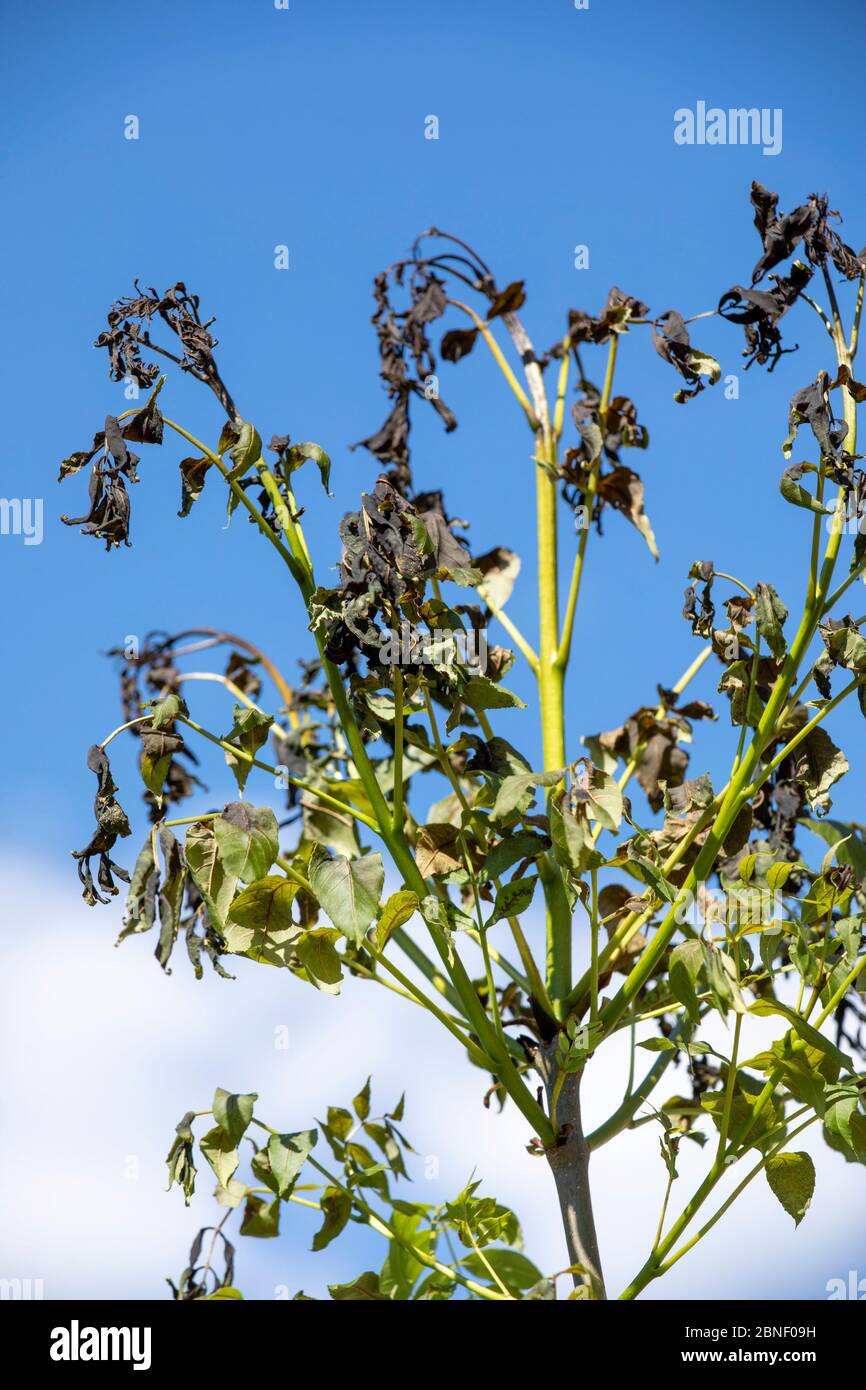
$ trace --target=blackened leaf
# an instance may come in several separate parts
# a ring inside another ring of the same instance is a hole
[[[758,727],[764,707],[760,697],[751,680],[751,662],[741,659],[730,664],[725,671],[719,681],[718,690],[728,695],[730,702],[731,723],[737,726],[746,724],[752,727]]]
[[[847,422],[835,420],[829,398],[830,383],[828,373],[821,371],[814,382],[796,392],[791,399],[789,409],[789,433],[782,446],[784,458],[790,458],[799,427],[804,423],[808,424],[819,446],[822,459],[834,458],[847,436],[848,429]]]
[[[156,400],[165,378],[162,378],[142,408],[123,425],[122,434],[126,441],[160,445],[163,439],[164,426],[163,417],[156,404]]]
[[[62,482],[66,477],[74,475],[91,462],[98,451],[104,447],[105,441],[105,431],[99,431],[94,436],[91,450],[77,451],[62,461],[59,467],[58,482]]]
[[[476,587],[480,598],[493,610],[502,610],[510,597],[521,566],[520,557],[514,552],[504,547],[495,547],[494,549],[471,561],[472,568],[479,570],[484,578]]]
[[[182,848],[169,828],[161,824],[159,831],[159,840],[164,862],[164,874],[159,890],[160,933],[155,953],[160,965],[166,969],[180,925],[186,875],[186,867]]]
[[[469,355],[475,344],[479,330],[474,328],[471,329],[452,329],[443,336],[440,347],[440,352],[443,359],[454,363],[458,362],[464,357]]]
[[[176,1127],[176,1136],[172,1143],[166,1160],[168,1167],[169,1190],[175,1181],[183,1188],[187,1207],[194,1192],[196,1172],[194,1164],[193,1133],[191,1126],[195,1116],[195,1112],[187,1112]]]
[[[181,477],[181,507],[178,513],[179,518],[188,516],[194,503],[198,500],[202,493],[207,473],[212,465],[212,461],[207,457],[190,456],[181,460],[179,466]]]
[[[462,861],[458,828],[452,824],[432,822],[420,829],[415,851],[416,861],[422,877],[450,873],[462,867]]]
[[[265,875],[279,852],[279,837],[276,819],[271,808],[256,808],[244,802],[233,802],[226,806],[222,814],[213,821],[214,833],[225,870],[248,883]]]
[[[787,649],[787,643],[781,628],[788,617],[788,610],[772,585],[758,583],[756,589],[755,620],[759,632],[774,656],[779,660],[785,656]]]
[[[654,533],[648,517],[644,510],[644,485],[639,475],[627,467],[620,465],[609,472],[600,476],[598,482],[598,495],[603,501],[608,503],[627,517],[642,535],[653,558],[658,561],[659,553]]]
[[[510,283],[503,291],[496,294],[487,311],[488,320],[504,315],[517,312],[525,302],[526,297],[523,280]]]
[[[669,310],[653,322],[653,344],[659,355],[672,364],[691,389],[682,388],[673,396],[676,403],[683,403],[698,394],[704,387],[703,377],[708,377],[710,385],[716,384],[721,374],[721,367],[715,359],[691,346],[689,333],[684,320],[677,311]]]
[[[830,807],[829,788],[848,771],[848,761],[844,754],[836,745],[823,727],[819,726],[812,730],[793,751],[794,779],[801,784],[812,810],[822,814]],[[801,730],[809,718],[809,711],[799,704],[786,719],[780,731],[780,737],[787,741]]]

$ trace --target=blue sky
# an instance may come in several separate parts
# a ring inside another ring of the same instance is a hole
[[[308,533],[322,566],[338,559],[337,520],[376,476],[375,460],[347,445],[378,427],[386,410],[370,323],[372,277],[433,221],[475,244],[503,282],[526,278],[525,322],[540,349],[560,336],[570,306],[598,311],[614,282],[659,312],[709,310],[731,284],[747,282],[760,249],[747,198],[753,177],[778,191],[785,210],[820,190],[847,215],[843,233],[858,250],[866,239],[866,204],[862,176],[862,47],[866,18],[857,4],[831,0],[820,7],[821,62],[815,61],[816,8],[794,0],[774,28],[744,0],[711,9],[630,1],[576,11],[569,0],[412,3],[293,0],[287,12],[264,0],[152,0],[144,12],[98,0],[68,6],[16,6],[5,20],[3,161],[9,208],[2,230],[5,267],[3,495],[44,498],[44,543],[0,537],[0,565],[7,594],[3,848],[12,862],[26,855],[75,889],[69,851],[89,833],[92,787],[84,752],[118,722],[115,676],[100,654],[132,633],[210,624],[247,634],[287,667],[310,646],[297,598],[242,518],[224,530],[224,498],[212,481],[190,519],[179,520],[178,447],[144,451],[130,549],[110,554],[56,519],[84,510],[82,478],[56,487],[57,463],[126,403],[92,346],[109,303],[138,277],[161,288],[182,278],[218,318],[219,364],[243,413],[261,429],[319,441],[334,458],[333,501],[308,484]],[[678,381],[639,329],[622,343],[617,387],[636,400],[652,446],[638,461],[662,557],[656,567],[635,531],[614,515],[601,542],[592,536],[568,695],[569,739],[615,723],[680,673],[699,649],[679,616],[688,565],[704,557],[749,581],[771,580],[792,609],[801,601],[807,524],[777,493],[789,396],[829,363],[828,342],[814,316],[802,305],[784,323],[786,344],[802,344],[773,374],[740,371],[741,330],[713,319],[695,325],[693,340],[739,376],[739,400],[726,400],[719,386],[682,408],[671,401]],[[534,636],[533,479],[526,429],[495,368],[479,348],[467,362],[441,368],[442,393],[462,422],[450,437],[420,411],[413,434],[417,485],[443,487],[450,514],[468,517],[475,551],[508,544],[526,563],[509,611]],[[681,147],[673,141],[673,111],[697,104],[782,108],[783,152],[773,158],[754,147]],[[170,381],[164,408],[204,439],[215,440],[221,423],[215,400],[191,382]],[[718,768],[732,741],[726,718],[699,734],[693,771]],[[108,946],[115,921],[70,905],[77,933]],[[531,757],[538,757],[536,734],[509,714],[499,728]],[[838,790],[837,810],[861,819],[856,773]],[[197,702],[205,723],[227,718],[218,692]],[[127,752],[117,759],[131,808],[139,796]],[[840,739],[860,740],[857,713],[836,719]],[[229,792],[223,768],[210,765],[213,793]],[[574,269],[574,245],[589,246],[590,269]],[[289,245],[290,270],[274,270],[276,245]],[[124,117],[139,117],[140,139],[124,140]],[[563,519],[563,576],[575,541]],[[440,139],[423,139],[427,115],[439,117]],[[518,668],[510,683],[527,696],[530,685]],[[590,375],[601,380],[601,358],[586,357]],[[694,691],[711,699],[710,671]]]

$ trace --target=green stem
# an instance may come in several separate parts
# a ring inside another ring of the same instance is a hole
[[[585,564],[585,557],[591,526],[593,509],[596,496],[603,453],[602,449],[592,464],[583,499],[583,504],[587,511],[586,524],[581,530],[572,575],[563,626],[563,633],[556,660],[561,669],[565,670],[569,660],[576,612]],[[615,332],[610,339],[606,371],[599,408],[599,424],[603,438],[605,430],[617,357],[619,336]]]
[[[245,762],[276,777],[283,777],[297,788],[317,798],[330,808],[351,816],[362,823],[374,832],[379,833],[377,822],[358,809],[310,784],[268,764],[252,756],[229,741],[213,734],[188,716],[177,714],[176,721],[186,725],[205,738]]]
[[[493,1301],[506,1301],[506,1296],[465,1277],[456,1270],[444,1264],[414,1244],[380,1217],[358,1193],[350,1189],[316,1160],[309,1156],[307,1162],[325,1177],[330,1185],[345,1194],[365,1217],[371,1228],[405,1250],[422,1265],[435,1271],[452,1282],[456,1282],[482,1298]]]
[[[252,516],[262,534],[277,551],[302,589],[305,582],[305,576],[295,559],[275,534],[260,511],[248,496],[246,490],[230,477],[230,471],[219,456],[183,427],[164,416],[164,424],[179,434],[201,451],[220,472],[238,501]]]
[[[404,821],[403,755],[404,733],[404,719],[403,715],[404,687],[402,671],[395,665],[393,670],[394,688],[394,771],[393,798],[393,814],[392,821],[395,832],[402,832]]]

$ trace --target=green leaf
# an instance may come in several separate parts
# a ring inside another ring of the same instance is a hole
[[[550,799],[548,806],[550,831],[555,857],[559,863],[580,873],[585,873],[588,869],[601,867],[604,862],[604,856],[594,848],[592,833],[588,820],[575,816],[569,808],[563,793],[557,791]]]
[[[279,852],[279,835],[276,819],[271,808],[256,808],[245,802],[231,802],[213,822],[214,832],[225,870],[248,883],[265,875]]]
[[[525,858],[536,857],[549,846],[545,838],[531,831],[519,831],[508,834],[502,839],[488,852],[483,865],[483,877],[490,879],[498,878],[508,870],[512,865]]]
[[[318,445],[312,442],[300,442],[290,446],[287,454],[285,466],[290,474],[296,471],[308,460],[312,460],[319,469],[322,485],[327,495],[331,495],[329,491],[329,484],[331,461],[327,453]]]
[[[756,599],[755,616],[757,628],[773,655],[778,659],[783,658],[787,650],[787,643],[781,628],[788,616],[788,610],[772,585],[758,583],[755,592]]]
[[[253,931],[256,937],[268,938],[280,933],[299,936],[302,929],[292,918],[292,904],[299,890],[299,885],[285,876],[269,876],[256,880],[241,892],[231,905],[230,916],[232,921]]]
[[[185,1205],[189,1205],[191,1197],[194,1193],[196,1172],[193,1147],[194,1135],[191,1127],[195,1116],[195,1112],[187,1112],[176,1127],[175,1136],[166,1159],[168,1170],[168,1191],[176,1181],[184,1192]]]
[[[390,896],[382,909],[375,931],[376,950],[381,953],[393,931],[404,925],[420,907],[420,900],[416,894],[409,890],[400,890]]]
[[[226,1189],[239,1165],[239,1156],[235,1143],[222,1127],[218,1124],[200,1138],[200,1150],[212,1168],[221,1186]]]
[[[321,1198],[321,1206],[325,1217],[323,1225],[315,1235],[312,1246],[312,1251],[319,1251],[327,1247],[342,1231],[348,1222],[352,1207],[352,1200],[350,1195],[340,1189],[328,1186]]]
[[[142,779],[156,801],[158,808],[162,807],[165,779],[175,753],[183,749],[183,740],[179,735],[169,731],[160,730],[156,731],[146,730],[141,737],[141,753],[140,768]]]
[[[158,893],[160,924],[160,933],[155,954],[160,964],[166,969],[179,929],[186,879],[186,868],[182,848],[169,828],[159,825],[159,840],[164,862],[164,872]]]
[[[275,1197],[269,1204],[253,1193],[247,1196],[240,1232],[241,1235],[262,1238],[276,1237],[279,1233],[279,1221],[281,1202],[280,1197]]]
[[[501,685],[492,681],[489,677],[479,675],[471,678],[461,692],[461,700],[475,711],[511,708],[526,708],[526,703],[514,693]]]
[[[337,933],[328,928],[318,928],[307,932],[293,944],[295,953],[307,972],[312,984],[323,992],[333,994],[339,994],[342,977],[341,957],[336,950],[334,943]]]
[[[273,722],[273,717],[258,710],[235,704],[233,714],[233,727],[222,737],[253,758],[266,742]],[[239,792],[243,793],[252,765],[247,758],[238,757],[225,749],[225,758],[237,781]]]
[[[623,796],[622,791],[615,779],[600,767],[589,764],[584,777],[575,789],[575,793],[585,806],[589,816],[597,821],[605,828],[613,832],[618,831],[623,813]]]
[[[354,1127],[354,1120],[351,1112],[343,1107],[329,1106],[327,1112],[327,1128],[340,1142],[345,1141]]]
[[[705,959],[708,985],[719,1012],[725,1017],[729,1007],[740,1013],[748,1012],[738,983],[736,963],[728,953],[718,948],[707,950]]]
[[[842,839],[847,842],[837,849],[836,858],[838,864],[852,867],[860,881],[866,876],[866,846],[860,826],[827,818],[817,819],[804,819],[800,823],[824,840],[829,846],[837,846]]]
[[[192,878],[206,906],[211,923],[219,934],[224,936],[226,920],[238,883],[237,876],[227,872],[222,860],[211,822],[198,822],[187,828],[185,852],[187,865]]]
[[[304,1163],[318,1141],[318,1130],[310,1130],[285,1134],[271,1134],[267,1144],[267,1152],[271,1173],[275,1181],[278,1194],[283,1199],[287,1198],[293,1189]]]
[[[833,1129],[825,1125],[823,1132],[825,1140],[834,1151],[840,1152],[847,1162],[858,1162],[866,1165],[866,1118],[860,1110],[853,1110],[847,1118],[847,1133],[841,1132],[838,1125]]]
[[[537,875],[526,878],[516,879],[505,885],[497,892],[493,913],[487,924],[488,928],[504,918],[521,916],[530,906],[538,879]]]
[[[443,900],[431,894],[422,899],[419,909],[424,920],[429,927],[442,929],[447,935],[456,930],[474,930],[477,922],[456,904],[448,900]]]
[[[258,1098],[257,1093],[231,1093],[221,1088],[216,1088],[212,1104],[213,1115],[221,1129],[227,1134],[234,1146],[239,1144],[251,1121],[255,1102]]]
[[[760,1016],[778,1015],[787,1019],[799,1035],[813,1047],[830,1057],[846,1071],[852,1071],[851,1061],[837,1046],[804,1019],[792,1008],[778,1001],[767,999],[759,999],[750,1006],[748,1012]]]
[[[142,708],[151,715],[150,727],[154,730],[166,729],[179,715],[188,716],[188,710],[185,700],[177,694],[171,693],[160,699],[146,702]]]
[[[350,1283],[329,1285],[328,1288],[332,1298],[337,1301],[390,1301],[380,1290],[379,1276],[374,1272],[368,1271],[363,1273]]]
[[[313,794],[303,793],[300,800],[303,815],[304,839],[324,844],[337,853],[353,858],[360,853],[357,831],[357,822],[348,811],[343,813],[316,802]],[[335,794],[331,785],[326,784],[324,788]]]
[[[669,981],[671,990],[677,1000],[685,1006],[692,1020],[697,1023],[701,1020],[695,985],[704,962],[704,953],[700,941],[688,940],[675,947],[670,956],[669,965]]]
[[[794,505],[820,515],[832,515],[832,509],[823,506],[816,500],[815,496],[800,484],[799,480],[805,472],[817,472],[815,465],[807,463],[798,463],[785,469],[780,480],[780,491],[785,500]]]
[[[238,484],[261,457],[262,445],[260,436],[252,424],[248,422],[242,422],[238,425],[229,420],[223,427],[217,450],[220,455],[228,451],[233,465],[229,473],[229,479]],[[232,489],[227,500],[227,514],[229,521],[240,501]]]
[[[152,835],[148,834],[136,860],[128,890],[124,918],[124,926],[118,937],[118,943],[129,935],[150,930],[154,925],[156,910],[156,899],[159,883],[159,870],[154,860]]]
[[[242,955],[258,963],[264,963],[279,967],[288,967],[294,944],[302,932],[302,927],[292,920],[291,905],[299,890],[298,885],[284,876],[269,876],[255,881],[240,893],[231,905],[223,933],[227,949],[234,954]]]
[[[235,1287],[226,1285],[219,1288],[211,1294],[207,1296],[206,1301],[243,1300],[243,1294]]]
[[[494,821],[502,821],[515,810],[523,811],[532,803],[536,786],[554,786],[565,778],[565,769],[556,771],[523,773],[509,776],[503,780],[497,794],[491,816]]]
[[[475,1251],[463,1257],[462,1264],[477,1279],[491,1285],[493,1282],[487,1264],[493,1269],[498,1277],[513,1295],[518,1297],[539,1282],[543,1277],[532,1261],[518,1251],[495,1247],[488,1247],[484,1253],[484,1260]]]
[[[827,649],[834,661],[853,673],[861,673],[866,670],[866,639],[854,626],[842,626],[837,628],[822,626],[821,630]]]
[[[309,868],[309,879],[317,898],[336,928],[354,945],[361,946],[366,932],[376,915],[384,882],[384,869],[381,853],[372,853],[351,861],[342,856],[331,859],[323,852],[314,851]]]
[[[765,1171],[769,1186],[785,1210],[794,1219],[795,1227],[799,1225],[811,1202],[815,1187],[815,1170],[813,1160],[806,1152],[780,1152],[767,1160]]]
[[[368,1077],[363,1088],[354,1098],[352,1103],[354,1111],[360,1120],[364,1121],[368,1119],[370,1111],[370,1101],[371,1079],[372,1078]]]

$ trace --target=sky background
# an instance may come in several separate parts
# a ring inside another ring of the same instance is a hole
[[[89,838],[93,789],[85,751],[119,722],[115,676],[102,654],[129,635],[208,624],[258,641],[287,671],[312,647],[297,597],[241,516],[225,529],[223,491],[211,481],[190,519],[179,520],[178,446],[146,450],[133,496],[132,548],[110,553],[57,520],[86,510],[84,477],[56,486],[57,464],[128,404],[92,345],[109,304],[138,278],[162,288],[182,278],[218,319],[219,365],[241,410],[261,431],[320,441],[334,459],[331,501],[304,477],[308,535],[325,581],[338,556],[337,521],[376,477],[375,459],[347,445],[377,429],[386,412],[370,318],[372,277],[434,222],[477,246],[502,283],[526,279],[525,323],[539,350],[561,337],[569,307],[598,311],[614,283],[660,312],[710,310],[730,285],[748,282],[760,249],[747,196],[753,177],[779,192],[783,210],[827,190],[855,250],[866,241],[861,53],[866,13],[852,0],[789,4],[773,29],[743,0],[698,13],[670,3],[479,0],[477,4],[292,0],[287,12],[264,0],[152,0],[145,14],[102,0],[26,7],[4,3],[2,43],[5,325],[1,346],[5,438],[0,493],[44,500],[43,544],[0,536],[0,572],[7,599],[2,850],[7,1004],[1,1026],[12,1134],[4,1149],[3,1276],[44,1277],[47,1296],[161,1297],[161,1278],[179,1273],[191,1233],[214,1211],[206,1194],[190,1212],[161,1192],[163,1156],[182,1111],[207,1105],[214,1086],[261,1090],[271,1122],[286,1130],[351,1097],[370,1070],[386,1104],[408,1089],[407,1129],[422,1155],[436,1153],[446,1116],[449,1142],[434,1193],[449,1197],[473,1168],[525,1218],[528,1251],[545,1270],[563,1264],[545,1172],[522,1152],[522,1125],[481,1111],[479,1077],[413,1017],[354,986],[335,1002],[265,970],[241,969],[237,983],[162,975],[142,940],[112,952],[120,908],[86,909],[68,852]],[[801,344],[773,373],[741,370],[741,330],[713,318],[694,325],[693,340],[739,378],[738,400],[716,386],[682,408],[671,401],[679,381],[639,328],[622,342],[616,387],[636,400],[652,444],[637,460],[662,557],[655,566],[638,535],[617,515],[591,540],[567,700],[569,739],[613,725],[679,675],[699,649],[679,615],[689,564],[705,558],[751,582],[770,581],[799,612],[809,523],[777,495],[789,396],[830,363],[829,340],[805,305],[782,322],[786,345]],[[441,366],[441,390],[461,425],[446,437],[431,410],[417,410],[413,437],[416,486],[442,486],[450,514],[469,518],[474,552],[507,544],[526,559],[510,614],[535,639],[533,471],[523,418],[482,348],[465,363]],[[818,1144],[819,1190],[800,1232],[757,1188],[654,1292],[657,1297],[813,1297],[863,1259],[862,1175]],[[649,1126],[595,1160],[599,1220],[611,1285],[627,1283],[654,1224],[664,1175]],[[243,1242],[238,1280],[259,1298],[281,1285],[317,1293],[382,1257],[362,1235],[311,1258],[306,1212],[291,1211],[280,1242]],[[783,109],[783,150],[675,145],[673,112],[697,104]],[[160,403],[197,435],[214,442],[221,426],[216,401],[192,382],[171,379]],[[726,716],[699,731],[691,771],[720,770],[733,745]],[[601,1120],[624,1082],[624,1062],[615,1055],[598,1068],[589,1112]],[[144,834],[131,744],[114,759],[122,800]],[[509,712],[496,727],[534,760],[540,755],[530,720]],[[230,717],[221,691],[196,687],[196,711],[211,728]],[[864,820],[856,771],[836,790],[835,813]],[[863,743],[858,714],[842,711],[832,727],[850,753]],[[225,767],[208,760],[209,806],[233,793]],[[575,538],[563,516],[562,577],[570,570]],[[711,699],[716,678],[707,667],[693,693]],[[279,1024],[295,1042],[287,1055],[272,1046]],[[530,683],[518,664],[508,682],[527,697]],[[589,246],[589,269],[574,269],[575,245]],[[274,269],[274,247],[285,244],[291,269]],[[124,139],[126,116],[139,117],[140,139]],[[439,140],[423,138],[428,115],[439,117]],[[604,349],[584,366],[600,382]],[[129,1154],[140,1157],[138,1180],[125,1177]]]

